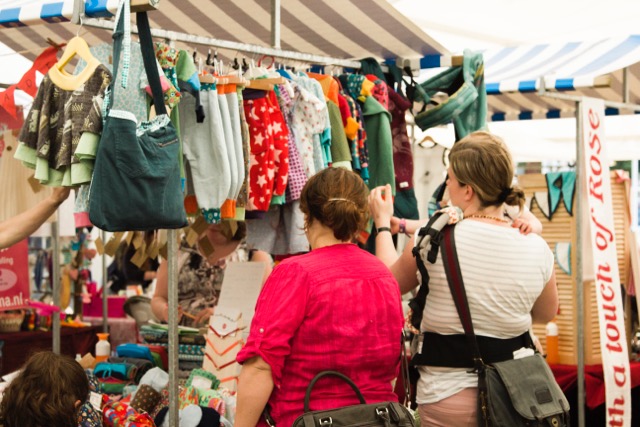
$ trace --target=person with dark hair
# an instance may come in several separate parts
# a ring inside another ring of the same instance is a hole
[[[111,283],[109,288],[112,293],[117,294],[122,290],[126,290],[128,285],[140,285],[145,291],[156,277],[159,265],[159,261],[156,259],[147,258],[140,267],[131,261],[137,250],[133,244],[129,244],[124,239],[119,245],[117,249],[112,262],[107,269],[107,280]],[[147,245],[151,244],[154,236],[154,231],[145,231],[144,236]]]
[[[236,427],[266,426],[261,415],[267,403],[275,425],[290,426],[302,412],[305,391],[313,377],[321,371],[332,370],[348,376],[361,390],[367,403],[397,400],[391,384],[398,374],[403,323],[399,287],[387,267],[372,255],[352,243],[357,233],[366,226],[369,216],[367,201],[368,189],[360,177],[353,172],[340,168],[327,168],[309,178],[302,191],[300,206],[305,218],[305,231],[311,247],[311,252],[286,259],[276,266],[261,291],[247,342],[236,358],[243,365],[238,383]],[[319,410],[357,404],[358,399],[348,385],[338,379],[328,378],[316,383],[312,398],[313,408]]]
[[[213,307],[217,304],[227,262],[232,261],[258,261],[266,263],[265,278],[271,272],[272,264],[272,257],[264,251],[248,249],[245,241],[246,233],[246,224],[242,222],[236,222],[237,227],[234,231],[230,221],[224,221],[219,224],[211,224],[200,238],[207,237],[212,249],[208,255],[204,255],[204,251],[200,247],[196,249],[183,245],[179,253],[178,264],[178,273],[180,324],[188,326],[197,326],[206,323],[213,312]],[[155,293],[151,302],[152,311],[156,317],[163,321],[168,321],[168,268],[166,260],[162,260],[158,269]]]
[[[529,333],[532,323],[547,323],[557,314],[558,296],[554,267],[554,257],[548,245],[538,234],[525,232],[519,227],[514,227],[505,216],[504,204],[522,209],[525,201],[524,191],[513,184],[514,169],[511,155],[503,140],[489,132],[477,131],[455,143],[450,152],[450,165],[446,182],[451,204],[463,210],[464,219],[455,225],[455,237],[458,259],[475,333],[491,341],[488,353],[512,356],[515,350],[532,345]],[[465,342],[464,333],[445,274],[442,257],[439,252],[435,264],[423,259],[429,276],[429,293],[426,298],[420,330],[424,334],[420,352],[430,364],[421,366],[416,395],[422,426],[477,426],[478,377],[476,372],[464,366],[466,353],[449,351],[453,342]],[[410,242],[399,257],[393,245],[390,230],[393,204],[388,186],[373,188],[369,198],[375,224],[379,232],[376,237],[376,255],[388,266],[398,282],[402,293],[409,292],[419,285],[417,262],[411,253],[415,242]]]
[[[79,409],[88,397],[90,391],[88,378],[83,369],[77,362],[68,356],[60,355],[48,351],[36,353],[30,357],[16,378],[14,378],[4,392],[0,406],[0,427],[77,427]]]

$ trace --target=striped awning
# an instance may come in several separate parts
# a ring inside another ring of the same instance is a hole
[[[556,99],[538,95],[538,90],[542,87],[550,91],[556,91],[573,95],[599,98],[612,102],[624,102],[624,79],[627,78],[628,98],[627,103],[640,104],[640,35],[589,42],[512,47],[484,52],[486,90],[487,88],[489,116],[492,121],[568,117],[575,117],[575,102]],[[632,112],[609,108],[606,114],[619,114]]]
[[[446,49],[384,0],[327,0],[321,1],[281,0],[281,49],[345,59],[372,57],[383,59],[432,57],[447,53]],[[271,2],[267,0],[161,0],[157,10],[149,13],[152,28],[174,31],[194,35],[269,47],[271,42]],[[0,41],[31,60],[46,46],[47,37],[58,43],[65,42],[77,34],[79,26],[69,22],[73,13],[73,0],[0,0]],[[85,0],[86,15],[90,17],[110,17],[117,7],[118,0]],[[110,31],[84,27],[79,31],[90,45],[110,41]],[[219,55],[233,58],[237,53],[221,51]],[[194,46],[177,45],[192,51]]]

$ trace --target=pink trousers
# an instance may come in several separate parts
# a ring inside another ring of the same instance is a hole
[[[427,404],[422,404],[418,407],[421,423],[421,427],[477,427],[477,388],[467,388],[447,398],[435,403]]]

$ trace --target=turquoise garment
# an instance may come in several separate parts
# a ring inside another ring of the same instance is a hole
[[[396,194],[395,175],[393,161],[393,151],[391,125],[391,115],[374,97],[368,96],[363,105],[364,126],[367,136],[367,145],[369,157],[369,161],[368,166],[370,175],[369,182],[369,188],[390,184],[394,195]]]
[[[452,67],[424,82],[420,85],[429,97],[433,97],[438,92],[445,92],[450,95],[447,100],[434,108],[429,109],[418,114],[415,118],[416,124],[423,130],[453,121],[456,134],[456,140],[460,140],[472,132],[486,128],[487,101],[484,80],[484,67],[482,53],[474,53],[465,49],[462,67]]]

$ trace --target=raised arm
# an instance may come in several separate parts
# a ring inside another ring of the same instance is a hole
[[[56,210],[67,198],[70,193],[70,187],[56,187],[51,195],[26,211],[6,220],[0,224],[0,249],[8,247],[26,238],[38,229]]]

